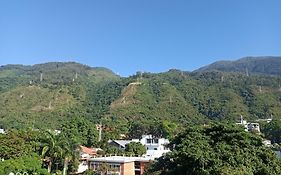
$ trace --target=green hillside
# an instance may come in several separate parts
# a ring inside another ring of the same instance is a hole
[[[92,117],[94,114],[90,111],[94,108],[89,99],[95,97],[89,97],[90,94],[96,94],[106,84],[120,80],[120,78],[111,71],[105,68],[95,68],[72,62],[64,63],[54,62],[52,63],[40,64],[32,66],[12,65],[2,66],[0,70],[0,125],[3,127],[14,127],[18,128],[25,127],[33,127],[37,128],[46,127],[56,128],[69,117],[76,115],[87,117]]]
[[[31,66],[13,65],[1,66],[0,71],[0,126],[6,128],[21,128],[25,127],[44,128],[58,128],[60,124],[74,117],[81,117],[89,119],[93,124],[102,122],[108,130],[117,133],[127,133],[133,123],[148,123],[155,124],[167,121],[181,125],[186,125],[194,123],[207,123],[211,120],[216,120],[236,122],[242,114],[246,119],[253,120],[270,117],[281,118],[281,90],[280,86],[281,78],[277,76],[254,75],[248,76],[242,73],[220,72],[213,71],[189,73],[178,70],[171,70],[167,72],[155,74],[151,73],[141,73],[125,78],[119,77],[106,68],[94,68],[76,63],[71,62],[67,63],[49,63]]]

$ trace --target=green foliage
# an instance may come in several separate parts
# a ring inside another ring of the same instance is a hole
[[[66,122],[62,124],[61,131],[64,136],[64,137],[73,142],[84,145],[88,147],[91,147],[97,144],[97,136],[98,134],[95,125],[90,122],[86,119],[81,117],[73,117],[71,120]]]
[[[68,138],[62,131],[62,133],[58,135],[53,132],[47,131],[43,133],[43,137],[41,141],[41,148],[42,146],[41,154],[42,156],[45,160],[48,165],[48,171],[51,172],[55,172],[59,167],[59,170],[67,171],[71,172],[75,172],[77,168],[78,164],[79,156],[79,144],[72,138]]]
[[[200,175],[204,174],[208,175],[215,174],[240,174],[255,175],[264,174],[262,175],[280,174],[281,172],[280,166],[281,164],[280,160],[273,151],[262,144],[262,140],[259,136],[243,131],[243,129],[233,125],[228,125],[217,124],[205,127],[190,127],[184,132],[178,135],[170,144],[172,151],[166,155],[158,159],[156,163],[151,166],[147,173],[148,174],[157,174],[161,175],[176,174],[180,175],[185,174]]]
[[[126,146],[125,150],[129,156],[130,155],[141,156],[145,154],[146,154],[146,147],[140,143],[138,142],[130,142],[132,143],[128,143]]]
[[[8,134],[0,134],[0,158],[6,159],[15,158],[16,158],[27,155],[34,152],[38,152],[40,142],[39,141],[39,133],[35,131],[28,130],[24,131],[11,130],[6,133]]]
[[[121,78],[104,68],[93,68],[76,63],[55,63],[57,62],[31,66],[11,65],[0,67],[0,127],[21,129],[29,127],[38,128],[59,129],[61,124],[71,120],[74,116],[80,119],[86,119],[92,122],[88,126],[102,122],[106,129],[102,137],[107,139],[119,138],[120,134],[127,134],[131,137],[140,137],[144,132],[166,137],[171,137],[176,134],[177,130],[187,125],[207,123],[211,120],[236,122],[241,114],[248,120],[254,120],[258,118],[266,118],[272,115],[278,119],[281,114],[281,93],[279,85],[281,81],[280,77],[259,76],[253,75],[248,77],[241,73],[209,72],[198,72],[192,73],[175,70],[157,74],[147,73],[139,73],[127,78]],[[94,131],[89,130],[77,131],[76,124],[70,124],[69,128],[65,127],[66,130],[73,130],[71,137],[81,143],[90,146],[96,143],[92,141],[96,138]],[[40,73],[43,73],[43,80],[40,81]],[[165,124],[161,121],[167,121],[174,124]],[[83,134],[83,139],[76,137]],[[87,132],[90,137],[84,138]],[[150,130],[148,126],[154,126]]]
[[[18,172],[22,173],[26,172],[29,174],[48,175],[47,169],[43,169],[42,166],[42,162],[39,156],[35,154],[30,154],[32,155],[26,155],[22,156],[19,158],[6,160],[4,161],[0,161],[0,174],[3,175],[7,175],[11,172],[13,172],[15,174]]]
[[[281,143],[281,121],[279,120],[272,120],[272,121],[264,125],[263,129],[262,130],[262,131],[267,139],[272,140],[270,141],[274,144],[275,143],[279,143],[277,144]]]
[[[150,134],[156,137],[173,138],[180,130],[175,122],[167,121],[169,120],[165,120],[161,122],[157,121],[139,121],[131,122],[130,125],[128,133],[128,137],[132,139],[139,139],[144,135]]]

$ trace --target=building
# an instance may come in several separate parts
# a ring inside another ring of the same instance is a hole
[[[0,134],[5,134],[5,130],[1,128],[0,129]]]
[[[132,142],[139,142],[146,147],[147,151],[147,152],[145,155],[145,156],[153,159],[161,157],[164,153],[166,153],[170,151],[167,147],[167,144],[169,144],[169,140],[164,138],[160,138],[154,137],[151,135],[143,135],[141,139],[123,140],[111,140],[109,141],[109,145],[114,146],[120,149],[125,150],[127,144],[131,143]]]
[[[161,157],[164,154],[170,151],[167,147],[167,144],[169,144],[169,140],[164,138],[158,138],[154,137],[151,135],[143,135],[139,142],[143,144],[146,148],[147,150],[146,157],[149,157],[153,159]]]
[[[247,131],[252,132],[256,132],[260,133],[260,128],[259,123],[247,123]]]
[[[254,123],[248,122],[245,120],[244,120],[242,115],[241,114],[240,121],[241,122],[237,123],[236,124],[244,126],[245,130],[246,131],[251,132],[255,132],[260,133],[260,128],[259,123]]]
[[[115,156],[111,156],[109,157],[104,157],[90,158],[89,161],[89,165],[88,163],[89,169],[96,171],[101,172],[108,175],[143,175],[145,170],[146,165],[152,160],[150,158],[140,157],[133,157]]]
[[[80,158],[79,162],[80,162],[78,166],[77,173],[82,173],[88,169],[88,160],[93,157],[97,155],[97,149],[91,148],[86,147],[81,145],[80,148]]]

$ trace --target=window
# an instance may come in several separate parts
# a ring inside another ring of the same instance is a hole
[[[157,150],[157,148],[154,148],[154,150]]]
[[[135,162],[135,169],[140,169],[141,167],[140,162]]]
[[[147,143],[150,143],[148,144],[152,143],[152,139],[147,139]]]
[[[154,139],[154,143],[158,143],[157,144],[159,143],[159,139]]]
[[[109,166],[111,171],[118,171],[119,173],[120,169],[120,164],[110,164]]]

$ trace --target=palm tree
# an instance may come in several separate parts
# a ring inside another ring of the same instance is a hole
[[[53,161],[63,156],[63,149],[61,145],[61,140],[58,135],[49,131],[46,131],[43,133],[44,137],[42,145],[43,146],[41,154],[42,155],[44,159],[48,161],[48,172],[50,173],[52,170],[52,165]]]
[[[66,137],[62,137],[65,139],[62,142],[63,154],[64,158],[63,175],[66,175],[69,167],[69,163],[72,162],[72,166],[73,165],[71,170],[74,171],[75,171],[77,167],[76,166],[76,161],[78,161],[79,157],[79,150],[76,148],[78,148],[78,144],[70,140],[67,140]]]

